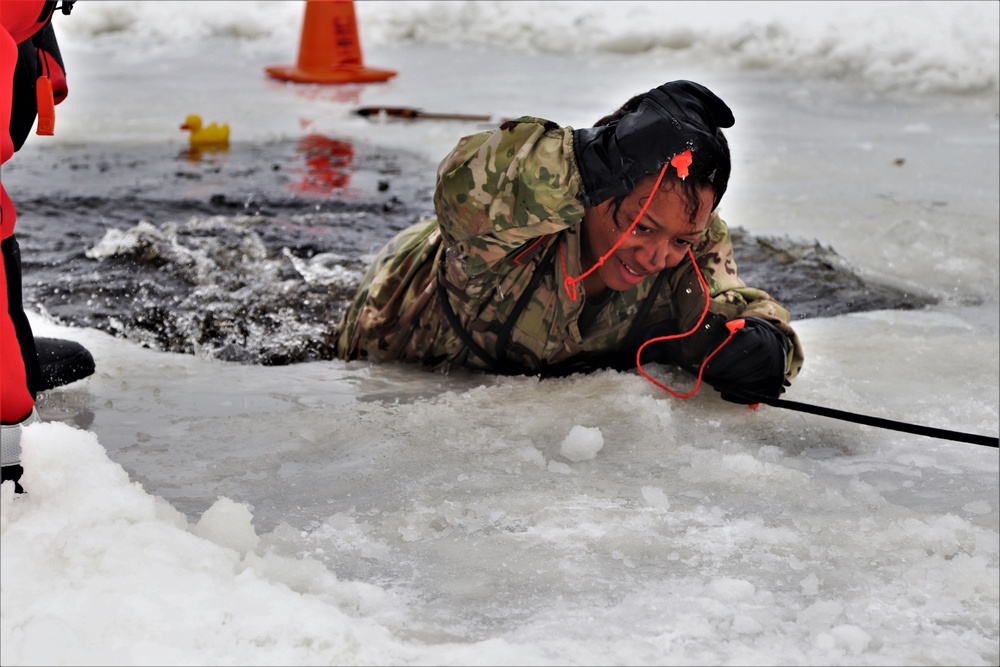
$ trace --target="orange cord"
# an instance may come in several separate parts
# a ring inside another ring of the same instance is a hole
[[[726,324],[730,335],[707,356],[700,366],[694,388],[686,394],[680,394],[654,379],[643,370],[640,359],[643,348],[652,343],[681,338],[691,335],[700,327],[709,310],[710,300],[708,287],[694,257],[693,250],[689,246],[688,253],[705,297],[705,306],[697,323],[688,331],[683,333],[657,337],[645,341],[639,348],[636,354],[636,366],[638,371],[653,384],[678,398],[687,398],[694,395],[700,387],[705,366],[733,337],[738,330],[742,329],[745,323],[744,319],[732,320]],[[578,295],[577,284],[601,266],[617,249],[642,218],[652,201],[669,167],[674,166],[682,180],[688,175],[688,168],[693,160],[689,150],[675,156],[662,167],[650,195],[636,217],[617,242],[589,269],[578,277],[568,276],[563,241],[560,242],[560,257],[564,278],[564,288],[572,301],[576,301]]]
[[[600,267],[613,254],[642,218],[652,201],[670,164],[666,163],[661,169],[650,195],[636,217],[617,242],[587,271],[575,278],[568,275],[563,244],[560,241],[560,256],[564,277],[564,288],[571,301],[576,301],[578,293],[576,284],[580,282]]]
[[[732,320],[726,323],[729,334],[726,339],[711,352],[704,360],[699,368],[695,385],[687,394],[680,394],[659,382],[646,373],[642,367],[641,360],[641,355],[644,348],[652,343],[681,338],[691,335],[700,328],[709,310],[710,300],[708,287],[696,262],[692,250],[688,247],[688,253],[705,297],[705,305],[701,315],[696,324],[689,330],[684,333],[655,337],[644,342],[639,348],[636,354],[636,368],[645,378],[658,387],[678,398],[684,399],[693,396],[698,390],[702,381],[703,372],[707,364],[733,337],[746,324],[743,319]]]

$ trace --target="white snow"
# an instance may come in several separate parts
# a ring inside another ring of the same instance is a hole
[[[32,312],[36,334],[80,340],[95,354],[96,375],[45,395],[39,405],[47,420],[24,431],[24,496],[5,483],[0,501],[0,660],[4,665],[133,664],[650,664],[996,665],[1000,659],[1000,524],[997,450],[763,407],[755,411],[721,401],[710,388],[677,401],[634,373],[605,372],[546,381],[333,362],[261,368],[151,351],[92,330],[68,328]],[[942,304],[919,311],[886,311],[800,321],[808,361],[788,398],[938,428],[996,436],[999,412],[997,3],[809,3],[734,3],[358,2],[367,63],[400,69],[397,79],[380,86],[298,87],[266,80],[262,67],[295,58],[302,2],[103,2],[87,0],[58,22],[71,85],[52,140],[32,136],[14,163],[51,142],[181,143],[177,123],[192,111],[232,124],[234,137],[256,141],[313,131],[443,155],[474,123],[378,124],[350,116],[354,106],[391,103],[444,111],[542,115],[573,126],[592,122],[634,93],[676,77],[703,80],[734,106],[734,179],[722,215],[757,234],[787,234],[827,243],[864,271],[939,295]],[[682,387],[688,378],[663,370],[665,384]]]
[[[574,462],[593,460],[604,445],[603,435],[599,427],[587,427],[580,425],[575,425],[560,445],[560,453],[566,458]]]

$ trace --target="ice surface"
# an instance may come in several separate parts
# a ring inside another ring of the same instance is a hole
[[[84,381],[50,392],[39,403],[46,421],[24,431],[25,496],[4,485],[0,505],[0,648],[3,664],[996,664],[1000,658],[998,451],[764,407],[755,411],[721,401],[709,388],[679,402],[633,373],[606,372],[546,381],[329,362],[267,368],[149,350],[96,331],[64,327],[32,312],[36,334],[79,340],[94,353],[98,372]],[[233,125],[234,137],[256,142],[315,130],[442,155],[472,125],[372,123],[349,113],[362,104],[404,104],[449,112],[535,113],[569,124],[589,123],[638,90],[684,75],[719,89],[736,110],[734,179],[726,217],[758,233],[794,234],[831,244],[860,267],[952,297],[929,309],[855,314],[797,322],[808,358],[789,398],[941,428],[996,435],[999,429],[997,3],[810,3],[684,3],[358,2],[368,62],[401,71],[384,87],[296,87],[265,80],[262,67],[294,58],[301,3],[142,3],[87,1],[61,22],[71,93],[58,112],[56,142],[181,143],[177,122],[192,111]],[[588,446],[592,457],[572,462],[561,453],[565,442]],[[665,383],[677,387],[689,379],[660,368]]]

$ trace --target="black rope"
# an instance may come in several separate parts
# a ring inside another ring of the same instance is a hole
[[[897,421],[825,407],[761,395],[754,392],[726,388],[726,392],[761,403],[781,408],[892,430],[942,439],[968,443],[996,448],[1000,448],[1000,438],[976,434],[972,434]]]

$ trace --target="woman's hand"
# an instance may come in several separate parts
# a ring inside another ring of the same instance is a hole
[[[790,384],[785,378],[785,372],[789,347],[789,341],[785,334],[768,321],[753,317],[746,317],[744,326],[735,333],[732,339],[713,356],[704,369],[703,379],[721,393],[723,399],[734,403],[751,404],[759,402],[759,397],[778,398]]]

